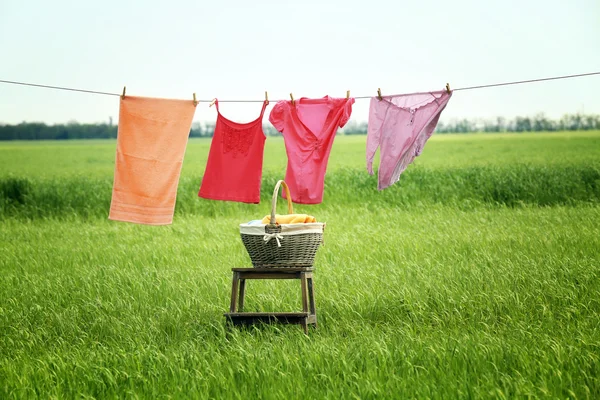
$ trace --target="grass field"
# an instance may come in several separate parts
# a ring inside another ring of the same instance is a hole
[[[283,176],[286,160],[282,139],[267,139],[261,205],[250,205],[202,200],[196,197],[210,141],[191,140],[186,153],[173,226],[155,227],[107,221],[116,142],[1,143],[0,153],[0,398],[343,398],[600,398],[600,132],[502,135],[435,135],[396,185],[380,193],[376,189],[376,177],[366,174],[363,136],[337,138],[332,151],[323,205],[295,207],[298,212],[309,212],[328,223],[324,245],[317,254],[315,284],[319,328],[305,336],[297,326],[263,326],[245,330],[227,328],[223,316],[229,304],[231,267],[250,265],[236,224],[268,214],[272,185]],[[249,282],[246,310],[297,310],[300,304],[298,282]]]

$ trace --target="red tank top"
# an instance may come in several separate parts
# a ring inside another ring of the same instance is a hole
[[[222,116],[219,112],[218,99],[215,103],[218,115],[207,163],[198,196],[207,199],[233,201],[248,203],[260,203],[260,188],[261,184],[265,137],[262,127],[262,121],[267,102],[264,102],[259,118],[249,123],[236,123]]]

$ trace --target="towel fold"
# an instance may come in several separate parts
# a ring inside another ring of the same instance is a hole
[[[186,146],[195,110],[193,101],[126,96],[120,100],[119,124],[118,129],[114,179],[109,219],[114,220],[153,225],[164,225],[172,223],[179,178]]]
[[[312,223],[317,222],[315,217],[305,214],[292,214],[282,215],[276,214],[275,218],[277,224],[293,224],[308,223]],[[266,215],[262,220],[262,224],[270,224],[270,215]]]

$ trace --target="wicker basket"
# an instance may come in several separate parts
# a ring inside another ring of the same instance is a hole
[[[240,224],[240,231],[241,237],[254,267],[285,267],[313,266],[314,258],[319,246],[323,240],[324,223],[288,224],[276,224],[275,215],[279,188],[282,184],[285,190],[288,203],[288,214],[294,213],[289,189],[285,181],[279,180],[276,185],[273,193],[270,220],[270,224],[251,225],[245,224]]]

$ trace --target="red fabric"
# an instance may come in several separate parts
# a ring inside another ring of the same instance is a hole
[[[226,118],[219,112],[218,101],[215,102],[218,115],[207,163],[198,196],[207,199],[233,201],[248,203],[259,203],[265,138],[262,128],[262,121],[267,102],[264,103],[259,118],[249,123],[236,123]]]
[[[327,96],[317,99],[299,98],[293,106],[291,101],[279,101],[271,111],[269,119],[273,126],[283,135],[288,159],[285,181],[289,186],[293,202],[303,204],[317,204],[323,201],[324,180],[328,160],[337,129],[343,127],[348,121],[351,115],[354,98],[333,98]]]

